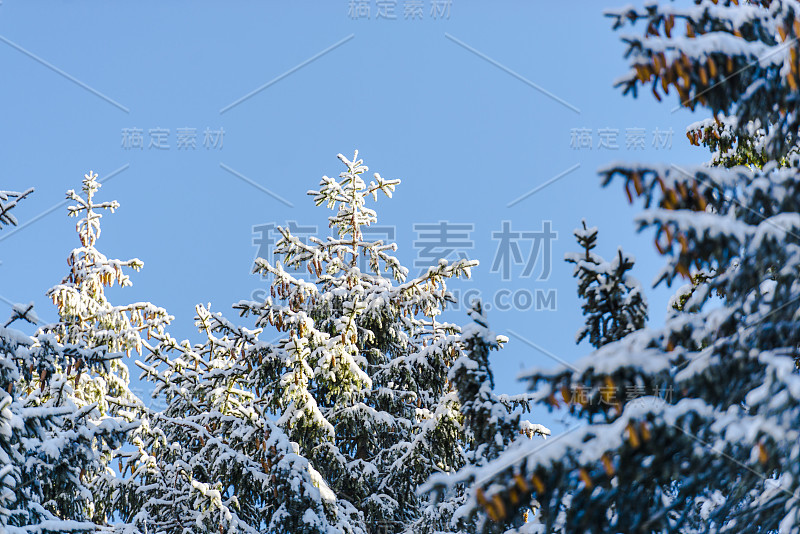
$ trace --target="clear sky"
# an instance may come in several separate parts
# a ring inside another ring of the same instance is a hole
[[[524,367],[558,365],[548,354],[571,362],[591,349],[573,342],[582,321],[571,265],[562,261],[565,252],[577,250],[572,232],[583,218],[600,229],[599,253],[609,259],[620,245],[638,259],[635,274],[648,288],[663,260],[656,255],[651,234],[636,234],[633,218],[638,210],[627,205],[620,184],[602,190],[596,168],[615,160],[694,164],[707,160],[705,151],[689,146],[684,127],[697,118],[683,110],[672,113],[676,99],[658,104],[648,93],[635,100],[613,87],[613,80],[625,72],[624,46],[602,13],[608,2],[405,0],[269,2],[0,1],[0,189],[37,188],[15,211],[21,227],[0,232],[0,317],[11,314],[9,303],[35,301],[39,317],[48,322],[57,316],[44,292],[67,274],[66,256],[79,241],[62,203],[66,189],[79,189],[84,172],[95,170],[106,181],[97,198],[119,200],[121,209],[104,217],[98,248],[110,258],[141,258],[145,269],[132,275],[134,287],[109,292],[114,303],[148,300],[176,315],[173,336],[200,340],[192,326],[195,304],[206,303],[237,321],[230,304],[259,294],[267,284],[249,273],[263,237],[269,253],[270,226],[295,222],[303,229],[326,235],[328,210],[315,207],[305,191],[316,187],[322,175],[337,176],[343,168],[335,155],[359,150],[371,172],[402,180],[393,199],[377,201],[379,231],[394,234],[400,260],[413,270],[440,254],[479,259],[471,281],[451,286],[461,292],[480,292],[489,304],[492,327],[512,340],[493,360],[498,392],[523,391],[515,376]],[[663,323],[669,290],[648,290],[652,325]],[[561,428],[538,409],[530,419]],[[466,322],[464,309],[446,314],[448,321]]]

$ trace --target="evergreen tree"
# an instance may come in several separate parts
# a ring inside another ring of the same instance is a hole
[[[601,170],[605,184],[620,178],[631,201],[641,199],[646,209],[637,219],[641,229],[654,228],[657,248],[668,260],[657,279],[669,283],[680,276],[692,284],[680,289],[664,328],[638,330],[603,346],[571,367],[527,375],[543,402],[558,406],[557,391],[581,390],[576,413],[589,423],[548,441],[548,447],[523,447],[506,453],[482,472],[484,479],[469,490],[472,510],[507,517],[532,495],[542,505],[535,522],[517,532],[800,532],[800,381],[796,364],[800,339],[800,181],[798,177],[798,37],[800,33],[800,5],[792,0],[747,3],[699,1],[693,7],[653,4],[611,12],[616,27],[644,22],[644,37],[626,37],[632,70],[618,82],[628,92],[651,82],[655,96],[674,88],[683,106],[710,110],[713,121],[692,125],[687,132],[692,143],[708,145],[714,152],[710,165],[684,168],[674,165],[615,164]],[[714,307],[708,303],[714,293],[721,299]]]
[[[40,402],[41,392],[59,380],[57,370],[83,359],[88,366],[103,365],[103,355],[79,346],[61,344],[51,335],[40,332],[31,337],[9,327],[15,320],[23,320],[35,325],[40,322],[30,305],[15,305],[13,316],[0,330],[0,530],[13,534],[34,533],[89,532],[98,529],[90,520],[91,492],[86,483],[86,475],[102,470],[100,455],[119,446],[124,435],[124,427],[117,421],[107,421],[97,424],[89,418],[89,411],[68,403],[59,406]],[[30,189],[24,193],[0,192],[0,228],[8,224],[16,225],[16,220],[10,211],[18,201],[31,193]],[[39,383],[40,389],[29,387],[35,381]]]
[[[549,430],[541,425],[531,424],[521,419],[521,414],[517,409],[529,410],[529,395],[510,396],[505,394],[497,395],[494,391],[495,382],[489,359],[491,351],[500,349],[508,340],[505,336],[499,335],[490,330],[488,320],[481,301],[476,299],[472,304],[468,314],[472,322],[462,328],[462,354],[451,368],[449,377],[455,387],[463,416],[468,446],[466,457],[468,465],[482,465],[497,458],[509,445],[521,435],[528,437],[549,435]]]
[[[336,498],[318,472],[299,453],[299,449],[272,420],[249,376],[254,369],[240,360],[243,350],[269,350],[268,345],[258,340],[260,330],[252,331],[234,326],[219,314],[213,315],[206,307],[198,306],[196,322],[207,341],[192,347],[188,342],[178,343],[168,335],[156,335],[158,342],[144,363],[137,362],[156,385],[154,394],[164,396],[169,404],[162,413],[148,411],[135,441],[139,451],[128,459],[123,469],[132,473],[118,488],[116,506],[124,522],[118,532],[159,533],[241,532],[246,533],[346,533],[363,534],[365,530],[350,526],[349,519],[359,520],[355,510]]]
[[[596,227],[588,228],[583,220],[582,228],[576,229],[574,233],[580,246],[584,249],[582,253],[567,253],[564,260],[575,265],[573,276],[578,279],[578,295],[585,301],[581,308],[586,318],[586,324],[577,334],[575,342],[579,343],[588,335],[590,343],[596,348],[619,339],[630,333],[643,327],[647,317],[647,304],[639,282],[628,274],[634,263],[634,259],[618,249],[617,256],[609,263],[592,251],[596,246],[598,231]]]
[[[284,229],[277,250],[288,267],[307,267],[313,284],[289,275],[282,266],[257,259],[256,273],[272,275],[271,297],[264,302],[242,302],[237,306],[243,314],[256,316],[258,328],[273,325],[289,335],[255,367],[261,377],[262,397],[280,416],[278,423],[328,482],[335,493],[347,499],[363,516],[367,529],[401,532],[417,519],[422,501],[415,490],[434,471],[452,472],[462,462],[457,445],[460,430],[459,415],[446,376],[458,353],[458,326],[437,320],[449,298],[444,281],[453,276],[467,276],[475,262],[460,260],[450,265],[445,259],[418,278],[406,280],[407,271],[388,251],[396,245],[364,241],[361,228],[377,221],[375,212],[365,206],[366,200],[381,193],[390,197],[399,180],[384,180],[377,172],[368,186],[361,176],[367,169],[357,155],[351,160],[339,155],[346,168],[338,180],[323,176],[319,191],[310,191],[316,202],[338,210],[328,221],[337,236],[305,243]],[[368,259],[369,272],[361,272],[357,265],[362,254]]]
[[[519,440],[525,441],[536,436],[547,436],[551,433],[546,427],[521,419],[521,410],[529,411],[530,405],[530,395],[497,395],[494,391],[494,377],[490,367],[489,356],[491,351],[500,349],[508,339],[491,331],[481,300],[475,300],[471,305],[468,315],[473,321],[461,329],[461,355],[454,363],[449,373],[449,378],[455,389],[463,419],[464,437],[464,461],[460,471],[469,475],[497,458]],[[460,483],[440,496],[434,493],[434,499],[442,501],[427,507],[423,519],[409,532],[458,533],[477,532],[480,527],[474,516],[470,516],[465,493],[466,483]],[[436,475],[422,488],[423,492],[442,490],[446,476]],[[522,523],[529,514],[527,510],[505,520],[507,527]]]
[[[200,306],[196,322],[207,339],[194,347],[160,334],[143,370],[170,403],[164,413],[147,415],[138,452],[128,464],[135,480],[118,493],[119,508],[130,532],[271,532],[390,533],[431,531],[426,519],[435,516],[443,526],[451,521],[416,490],[433,472],[454,473],[471,453],[467,451],[458,394],[452,380],[489,380],[487,350],[483,348],[480,373],[475,379],[457,379],[449,372],[463,350],[459,327],[437,318],[452,296],[445,288],[446,278],[468,275],[475,263],[464,259],[450,265],[445,259],[418,278],[407,280],[407,270],[388,252],[397,245],[365,241],[361,228],[376,222],[376,214],[364,204],[381,193],[390,197],[399,180],[386,180],[376,173],[368,186],[361,177],[368,170],[356,154],[352,161],[339,155],[346,168],[337,179],[323,177],[319,190],[309,192],[318,204],[338,209],[329,220],[336,236],[304,242],[284,228],[275,252],[284,260],[273,264],[259,257],[254,272],[271,277],[270,296],[263,301],[241,301],[234,307],[257,322],[254,329],[240,327]],[[518,416],[510,414],[515,398],[491,398],[507,414],[494,417],[502,441],[519,432]],[[272,344],[261,340],[265,329],[278,329],[281,340]],[[309,280],[291,275],[284,267],[305,267]],[[370,270],[362,273],[358,266],[365,255]],[[478,387],[478,399],[488,402],[487,391]],[[469,433],[479,434],[473,414]]]
[[[91,469],[81,468],[81,464],[57,466],[82,483],[81,491],[68,491],[57,485],[47,485],[49,501],[67,517],[87,516],[100,525],[106,525],[111,518],[110,500],[116,478],[109,465],[116,455],[121,455],[119,439],[130,436],[130,432],[138,427],[144,404],[129,390],[129,372],[122,358],[134,350],[142,353],[142,334],[160,334],[171,318],[164,310],[145,301],[116,307],[107,300],[103,290],[117,283],[123,288],[132,284],[124,268],[140,269],[143,263],[137,259],[124,261],[108,259],[94,247],[100,235],[101,214],[97,210],[109,209],[113,212],[120,205],[115,201],[96,203],[93,196],[101,185],[97,180],[97,174],[90,171],[83,179],[82,196],[71,190],[67,192],[67,198],[76,204],[68,206],[69,216],[80,217],[76,227],[81,246],[72,250],[67,260],[70,270],[67,276],[47,293],[57,307],[59,318],[57,322],[40,326],[36,337],[65,347],[74,357],[59,362],[24,382],[31,392],[27,403],[38,408],[62,409],[74,416],[65,420],[64,431],[79,434],[89,427],[115,429],[117,441],[96,448]],[[49,478],[43,472],[42,479]]]
[[[41,331],[53,335],[59,342],[104,351],[109,365],[95,373],[82,374],[82,362],[65,371],[64,376],[72,378],[72,394],[79,407],[95,403],[101,415],[120,415],[133,418],[141,403],[129,389],[129,372],[122,356],[130,356],[132,351],[143,353],[142,333],[148,336],[163,333],[163,328],[172,318],[164,309],[147,302],[139,302],[126,305],[112,305],[105,296],[105,288],[118,284],[122,288],[133,285],[124,269],[140,270],[144,265],[139,259],[123,260],[109,259],[94,247],[101,233],[100,222],[102,215],[98,210],[109,209],[112,213],[120,206],[117,201],[95,203],[94,196],[101,186],[97,179],[97,174],[90,171],[83,179],[82,196],[71,190],[67,192],[67,198],[76,204],[68,206],[69,217],[80,217],[76,227],[81,246],[72,250],[66,261],[71,270],[61,283],[46,292],[58,309],[59,322],[41,327]],[[63,396],[63,392],[54,392],[52,396]]]

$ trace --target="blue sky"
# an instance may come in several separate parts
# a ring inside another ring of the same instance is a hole
[[[104,217],[98,248],[110,258],[141,258],[146,267],[132,277],[134,287],[109,293],[116,304],[147,299],[176,315],[173,336],[198,340],[192,325],[195,304],[205,303],[235,319],[231,304],[264,289],[265,283],[249,273],[256,253],[254,226],[295,222],[327,232],[328,210],[316,208],[304,192],[316,187],[322,175],[336,176],[343,168],[335,154],[359,152],[372,172],[402,180],[393,199],[378,199],[378,225],[395,228],[399,259],[407,266],[438,250],[419,225],[445,222],[466,233],[453,257],[464,254],[481,262],[471,281],[451,286],[461,292],[478,291],[496,308],[488,313],[496,332],[519,334],[493,359],[498,391],[519,393],[524,387],[514,379],[522,368],[557,364],[531,343],[568,362],[588,353],[590,346],[573,342],[582,321],[571,266],[563,262],[564,253],[577,248],[571,231],[584,219],[601,229],[598,252],[609,259],[620,245],[638,258],[635,274],[648,288],[661,264],[649,234],[636,234],[633,219],[638,209],[628,206],[620,186],[601,189],[596,168],[616,160],[695,164],[707,160],[706,152],[687,144],[684,126],[698,118],[685,111],[671,112],[677,102],[656,103],[649,94],[634,100],[613,87],[613,80],[625,72],[624,47],[601,11],[618,5],[591,1],[397,2],[333,0],[322,2],[30,2],[3,0],[0,4],[0,173],[2,190],[37,189],[15,212],[22,228],[0,233],[0,315],[10,314],[9,302],[34,302],[43,320],[55,320],[55,309],[43,294],[66,274],[66,254],[79,243],[64,205],[46,215],[91,169],[107,180],[98,197],[119,200],[121,209]],[[548,225],[558,236],[550,242],[553,265],[546,269],[542,249],[524,278],[533,240],[518,241],[522,263],[510,265],[510,277],[492,271],[504,222],[513,232],[540,232]],[[651,324],[662,324],[670,291],[648,290]],[[530,419],[557,427],[550,416],[537,410]],[[456,309],[445,318],[462,324],[467,316]]]

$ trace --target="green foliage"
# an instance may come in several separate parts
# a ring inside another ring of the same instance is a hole
[[[591,344],[597,348],[622,338],[628,334],[643,327],[647,318],[647,304],[640,283],[628,274],[634,263],[633,258],[625,254],[620,248],[615,259],[608,263],[592,251],[596,246],[598,228],[587,228],[584,220],[583,227],[574,232],[578,242],[583,249],[583,253],[568,253],[565,258],[567,262],[575,264],[573,276],[578,279],[578,295],[585,301],[581,308],[586,318],[586,325],[577,333],[576,340],[577,344],[588,336]]]
[[[663,328],[636,330],[606,344],[574,364],[552,371],[533,370],[524,375],[543,404],[553,409],[565,402],[571,413],[587,422],[542,448],[524,447],[508,451],[483,471],[483,479],[467,491],[467,506],[500,521],[486,523],[486,531],[504,532],[503,519],[517,513],[533,497],[540,505],[532,523],[515,532],[742,532],[800,532],[799,482],[800,379],[796,365],[800,343],[800,181],[797,174],[799,4],[793,0],[747,3],[696,1],[694,6],[649,3],[643,8],[628,7],[610,12],[616,28],[644,23],[643,35],[624,37],[631,69],[618,83],[628,94],[648,83],[658,99],[674,89],[682,106],[707,110],[713,118],[688,127],[689,140],[713,150],[710,165],[686,167],[652,164],[614,164],[600,170],[604,185],[620,179],[630,202],[641,201],[645,210],[637,218],[640,229],[654,229],[656,247],[667,263],[656,278],[668,284],[680,277],[691,282],[678,290]],[[587,254],[593,241],[590,233],[584,236]],[[711,305],[712,294],[722,298]]]

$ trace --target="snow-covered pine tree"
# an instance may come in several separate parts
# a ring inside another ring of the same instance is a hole
[[[191,347],[188,342],[179,343],[167,334],[155,336],[158,342],[148,355],[146,363],[137,362],[146,377],[156,383],[154,394],[164,396],[168,407],[160,413],[150,412],[137,436],[138,452],[127,460],[123,470],[132,472],[118,487],[115,505],[123,523],[116,530],[123,533],[295,533],[299,534],[326,533],[366,534],[364,530],[351,525],[359,520],[356,510],[343,501],[338,501],[317,472],[270,417],[270,412],[258,396],[258,387],[251,378],[252,366],[241,359],[243,351],[269,351],[269,345],[259,340],[260,329],[253,331],[238,327],[203,306],[197,306],[196,324],[207,340]]]
[[[490,330],[487,316],[481,301],[476,299],[468,312],[471,322],[462,328],[462,354],[451,367],[449,377],[455,388],[461,405],[460,411],[463,416],[468,447],[465,454],[468,465],[482,465],[496,458],[514,441],[521,435],[531,439],[534,435],[547,436],[550,432],[546,427],[523,420],[518,409],[529,410],[529,394],[516,395],[494,394],[494,378],[489,359],[491,351],[499,350],[508,339]]]
[[[66,261],[71,270],[61,283],[51,288],[47,293],[58,309],[59,321],[43,327],[43,331],[54,334],[60,342],[78,345],[88,348],[102,348],[111,357],[109,369],[101,376],[82,376],[80,365],[74,370],[76,398],[87,404],[96,402],[101,413],[118,413],[138,401],[128,388],[129,372],[121,357],[135,351],[141,354],[143,347],[142,335],[162,334],[164,326],[172,319],[164,309],[147,302],[140,302],[118,306],[111,304],[105,296],[105,288],[118,284],[122,288],[133,285],[125,271],[126,267],[138,272],[144,265],[138,258],[127,260],[109,259],[94,246],[101,233],[100,222],[102,215],[98,210],[108,209],[113,213],[119,206],[118,201],[95,202],[94,195],[101,186],[97,174],[90,171],[83,179],[82,196],[71,190],[67,192],[67,199],[76,203],[67,207],[69,217],[80,217],[76,227],[81,246],[72,250]]]
[[[42,402],[41,393],[59,380],[58,370],[81,359],[89,365],[103,365],[102,354],[59,343],[50,336],[40,333],[32,337],[4,326],[0,329],[1,401],[0,424],[3,430],[0,440],[3,495],[0,499],[0,526],[8,533],[34,533],[86,532],[103,530],[98,524],[91,480],[105,472],[103,458],[121,446],[129,426],[118,420],[93,418],[90,407],[82,409],[68,399],[59,402]],[[35,322],[35,315],[30,307],[18,307],[14,314]],[[29,386],[34,382],[41,384],[38,390]]]
[[[471,304],[468,314],[472,321],[461,329],[461,354],[450,369],[449,378],[455,389],[463,418],[464,436],[464,464],[461,469],[464,473],[470,473],[494,460],[520,440],[550,435],[549,428],[521,419],[521,411],[530,409],[530,395],[499,395],[494,392],[494,378],[490,365],[489,357],[491,351],[500,349],[508,339],[491,331],[482,302],[478,298]],[[438,495],[447,485],[442,482],[447,476],[434,475],[429,483],[422,487],[422,493],[434,492],[434,502],[426,508],[421,519],[410,532],[417,533],[462,533],[477,532],[480,528],[476,517],[470,514],[469,506],[465,507],[467,483],[461,483]],[[527,510],[504,520],[509,527],[523,523],[528,514]]]
[[[630,200],[642,199],[646,210],[637,218],[641,228],[655,228],[657,248],[668,260],[658,279],[669,283],[679,276],[694,282],[689,291],[682,287],[663,329],[641,329],[602,347],[569,368],[527,373],[543,403],[558,404],[557,391],[582,391],[576,413],[589,423],[548,441],[546,447],[525,447],[508,452],[481,472],[484,483],[469,490],[474,509],[505,515],[513,512],[532,495],[542,505],[535,523],[518,532],[678,532],[799,533],[800,529],[800,382],[796,364],[800,339],[800,185],[797,159],[800,5],[791,0],[746,3],[698,0],[695,6],[649,3],[643,9],[627,8],[611,13],[617,27],[644,22],[644,36],[625,37],[632,70],[618,82],[630,92],[650,81],[656,95],[674,88],[682,105],[710,110],[713,122],[692,125],[687,133],[694,144],[702,140],[716,151],[708,166],[615,164],[601,170],[605,184],[620,177]],[[708,305],[712,294],[720,295],[720,302]],[[478,501],[479,490],[486,495],[482,506]]]
[[[619,248],[617,254],[610,263],[592,251],[596,247],[598,229],[594,227],[588,228],[584,219],[582,226],[574,231],[578,243],[584,250],[580,253],[567,253],[564,260],[575,265],[573,276],[578,279],[578,294],[584,301],[582,308],[586,323],[576,336],[577,344],[588,336],[590,342],[595,348],[620,339],[630,333],[643,327],[647,318],[647,304],[640,283],[629,274],[634,264],[634,259]]]
[[[460,260],[450,265],[445,259],[419,277],[406,281],[407,270],[389,253],[396,245],[364,241],[361,228],[377,221],[375,212],[364,205],[370,196],[375,200],[380,192],[390,197],[399,180],[386,180],[376,173],[368,186],[361,177],[367,170],[357,155],[351,160],[339,155],[346,168],[337,179],[323,177],[318,191],[309,191],[318,206],[324,204],[338,212],[328,220],[336,235],[325,240],[312,238],[308,245],[284,229],[276,250],[284,259],[283,264],[257,259],[256,272],[272,276],[271,296],[263,302],[243,301],[236,306],[243,315],[255,315],[257,328],[275,327],[287,336],[272,349],[245,351],[244,360],[251,366],[262,401],[279,415],[278,423],[336,494],[357,509],[368,531],[402,532],[418,518],[426,499],[417,495],[416,489],[434,471],[450,472],[460,467],[462,460],[459,447],[461,428],[456,396],[447,378],[450,367],[459,354],[459,327],[437,319],[450,298],[444,282],[453,276],[467,276],[475,262]],[[295,277],[285,271],[282,265],[307,268],[311,282]],[[361,272],[358,266],[361,255],[368,259],[369,272]]]
[[[375,212],[364,205],[369,197],[392,193],[398,181],[376,177],[366,186],[361,176],[367,169],[357,155],[351,160],[338,156],[347,167],[337,180],[323,176],[320,190],[311,192],[317,204],[339,209],[330,221],[336,236],[304,242],[284,228],[275,252],[284,259],[275,265],[258,258],[254,272],[271,276],[270,297],[262,301],[240,301],[235,307],[243,315],[256,317],[255,329],[242,328],[200,306],[196,321],[207,340],[192,347],[162,335],[143,368],[170,404],[163,414],[151,414],[138,454],[129,464],[134,474],[118,500],[127,532],[187,532],[331,533],[411,532],[422,516],[428,497],[417,495],[417,488],[433,472],[453,472],[463,464],[463,433],[457,393],[448,379],[449,368],[461,352],[460,328],[436,319],[451,296],[444,285],[446,278],[468,275],[473,262],[463,260],[450,265],[444,260],[417,279],[406,280],[407,270],[389,253],[396,245],[364,241],[361,228],[376,221]],[[310,281],[286,273],[285,267],[305,266]],[[274,328],[282,339],[274,344],[259,339]],[[360,256],[368,257],[369,272],[359,271]]]
[[[86,503],[88,489],[81,474],[95,472],[102,468],[98,452],[118,447],[123,436],[122,428],[112,422],[97,425],[86,419],[87,413],[72,405],[38,405],[38,393],[25,385],[38,379],[45,388],[56,374],[56,369],[74,363],[80,356],[91,365],[100,365],[102,356],[79,347],[59,344],[52,336],[38,332],[33,338],[9,326],[15,321],[24,320],[31,324],[40,323],[31,305],[16,305],[11,319],[0,328],[0,530],[11,534],[81,532],[97,531],[97,525],[91,522]],[[10,211],[18,201],[31,193],[30,189],[23,193],[0,192],[0,229],[7,224],[16,225],[16,220]]]
[[[101,185],[97,180],[97,174],[90,171],[83,179],[82,196],[71,190],[67,192],[67,198],[76,204],[67,206],[69,215],[80,218],[76,226],[81,246],[72,250],[67,261],[70,271],[63,281],[49,290],[47,294],[57,306],[58,322],[39,326],[36,338],[60,346],[73,357],[61,361],[24,381],[30,393],[26,402],[41,409],[62,409],[73,415],[65,420],[63,431],[80,434],[88,428],[114,429],[118,438],[137,428],[144,404],[130,391],[128,369],[122,359],[132,351],[142,352],[142,335],[160,334],[172,318],[165,311],[147,302],[142,302],[121,306],[111,305],[103,291],[117,282],[122,288],[132,284],[124,268],[140,269],[143,263],[137,259],[124,261],[108,259],[94,247],[100,233],[100,210],[107,209],[114,211],[119,205],[116,201],[96,203],[93,196]],[[92,469],[82,467],[81,462],[53,467],[82,487],[78,492],[69,492],[48,480],[48,476],[42,473],[42,484],[49,488],[51,502],[68,517],[85,515],[100,525],[107,524],[111,515],[110,500],[114,484],[114,474],[109,465],[115,455],[121,454],[119,439],[113,444],[98,442],[97,447],[87,459],[93,460]]]

